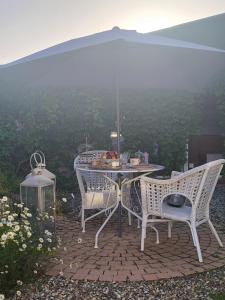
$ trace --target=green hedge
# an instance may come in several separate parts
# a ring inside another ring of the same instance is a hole
[[[15,179],[21,180],[29,171],[29,157],[32,152],[37,149],[44,151],[47,157],[48,168],[57,175],[58,188],[73,191],[74,187],[73,160],[79,145],[85,142],[85,136],[88,136],[88,142],[92,144],[94,148],[111,148],[110,133],[115,127],[115,91],[93,90],[82,90],[44,89],[15,87],[11,90],[0,86],[0,172],[0,181],[3,182],[3,176],[12,179],[11,190],[15,190]],[[120,91],[122,131],[125,139],[124,150],[141,150],[150,152],[150,160],[165,165],[168,173],[173,169],[181,169],[185,159],[184,151],[186,141],[189,135],[196,133],[198,129],[201,110],[201,103],[199,95],[182,91],[152,90],[124,90]],[[5,194],[6,189],[0,183],[0,194]],[[158,155],[155,150],[156,142],[158,146]]]

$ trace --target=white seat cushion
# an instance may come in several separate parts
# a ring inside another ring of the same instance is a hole
[[[165,202],[164,201],[162,208],[162,213],[164,217],[172,219],[184,221],[185,220],[190,220],[192,209],[191,207],[186,206],[180,207],[176,207],[170,206]]]
[[[112,192],[106,191],[95,192],[97,191],[93,192],[87,192],[85,193],[86,197],[86,200],[84,204],[84,209],[103,209],[113,205],[114,204],[116,204],[116,195],[115,191],[110,191]]]

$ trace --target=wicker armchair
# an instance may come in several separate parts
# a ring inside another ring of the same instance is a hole
[[[204,222],[208,222],[210,228],[221,248],[223,245],[210,219],[209,212],[209,205],[217,182],[225,160],[221,159],[203,165],[173,177],[167,180],[158,180],[142,176],[140,182],[141,186],[142,208],[143,212],[142,225],[141,246],[141,250],[144,251],[144,241],[146,234],[146,227],[148,222],[152,222],[153,220],[148,218],[151,216],[157,216],[162,218],[154,220],[154,221],[164,219],[186,222],[190,228],[194,245],[197,251],[199,262],[203,262],[199,241],[196,228]],[[190,202],[191,206],[173,207],[168,205],[164,200],[168,195],[179,194],[185,196]]]

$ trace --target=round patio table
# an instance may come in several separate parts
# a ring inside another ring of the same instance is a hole
[[[117,203],[102,225],[99,229],[96,234],[95,241],[95,248],[98,248],[98,236],[117,209],[119,209],[119,213],[118,224],[119,222],[118,231],[118,236],[121,237],[122,235],[122,228],[121,211],[123,206],[126,210],[140,219],[138,215],[123,204],[122,193],[122,189],[125,184],[129,184],[135,181],[140,177],[144,175],[148,175],[154,172],[159,171],[164,169],[165,167],[160,165],[154,164],[142,165],[134,166],[128,165],[124,165],[120,168],[110,168],[104,169],[96,168],[88,164],[81,164],[76,168],[81,171],[87,171],[95,173],[101,173],[105,176],[111,180],[113,180],[107,176],[107,173],[114,173],[118,174],[116,183],[118,188],[117,199]],[[126,175],[133,174],[134,175],[140,173],[142,174],[131,179],[127,179]]]

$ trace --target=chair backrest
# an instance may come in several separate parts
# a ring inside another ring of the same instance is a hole
[[[211,200],[221,171],[225,162],[224,158],[219,160],[213,161],[208,163],[204,165],[205,167],[205,172],[203,177],[202,180],[198,195],[195,202],[194,208],[195,208],[194,214],[195,220],[199,222],[204,219],[209,217],[209,205]]]
[[[157,215],[161,214],[162,203],[165,198],[170,195],[174,194],[178,194],[183,195],[189,199],[192,205],[193,218],[200,222],[203,219],[208,218],[209,212],[209,204],[216,186],[217,181],[225,160],[222,159],[207,163],[203,165],[187,171],[171,178],[171,179],[163,181],[164,180],[153,180],[146,178],[141,179],[142,205],[147,212]]]
[[[76,169],[76,165],[77,166],[81,164],[88,164],[92,162],[94,160],[100,159],[103,154],[107,152],[108,151],[102,150],[92,150],[94,151],[90,151],[84,152],[80,154],[75,158],[74,163],[74,169]]]
[[[177,172],[176,176],[172,176],[171,184],[167,187],[167,191],[174,194],[176,193],[185,195],[190,201],[192,204],[192,206],[198,213],[208,207],[214,191],[216,186],[217,181],[225,161],[224,159],[218,159],[220,160],[213,161],[179,174]]]
[[[85,193],[87,191],[96,192],[100,192],[107,191],[115,187],[115,185],[108,179],[104,176],[104,173],[100,173],[87,170],[80,170],[78,169],[79,165],[85,164],[89,164],[94,160],[101,158],[102,154],[108,151],[100,150],[96,150],[94,151],[90,151],[82,153],[74,159],[74,168],[75,168],[81,193]],[[107,172],[106,175],[110,178],[115,181],[117,177],[116,173],[111,173]]]

